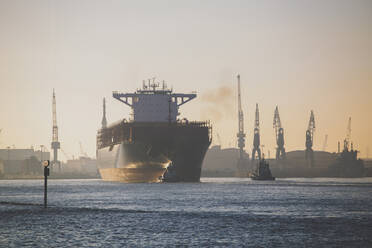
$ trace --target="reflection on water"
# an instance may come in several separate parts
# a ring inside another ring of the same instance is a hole
[[[152,184],[127,184],[94,180],[50,180],[48,200],[50,207],[46,210],[42,209],[43,185],[42,180],[0,180],[0,247],[10,247],[28,246],[41,247],[59,247],[68,245],[82,247],[107,246],[207,246],[250,246],[254,247],[323,246],[337,247],[342,246],[366,247],[372,243],[372,178],[354,179],[283,179],[272,182],[260,182],[237,178],[202,178],[202,183]]]

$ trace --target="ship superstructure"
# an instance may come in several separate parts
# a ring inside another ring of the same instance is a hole
[[[153,80],[143,84],[142,88],[133,93],[125,93],[113,92],[113,97],[132,108],[131,118],[121,120],[99,130],[97,136],[97,157],[100,174],[103,179],[128,182],[157,182],[164,174],[168,166],[172,164],[172,172],[176,177],[178,181],[196,182],[200,180],[201,167],[206,152],[211,142],[211,127],[209,122],[198,122],[178,119],[180,106],[190,101],[196,97],[196,93],[187,94],[175,93],[170,89],[163,82],[161,86]]]
[[[196,93],[186,94],[174,93],[169,89],[163,81],[161,88],[159,83],[151,82],[149,81],[147,85],[144,81],[143,84],[143,88],[138,90],[134,93],[125,93],[113,92],[113,97],[118,100],[131,107],[132,111],[133,121],[138,122],[176,122],[179,114],[178,110],[180,106],[196,98]]]

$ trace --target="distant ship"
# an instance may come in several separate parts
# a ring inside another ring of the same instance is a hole
[[[343,150],[339,155],[336,160],[333,164],[329,166],[329,171],[328,173],[334,177],[362,177],[366,176],[366,171],[365,169],[363,160],[357,158],[357,155],[358,151],[353,149],[351,144],[351,148],[349,151],[349,148],[345,140],[344,148]]]
[[[196,93],[188,94],[173,93],[163,82],[162,86],[149,80],[148,84],[143,83],[143,87],[132,93],[125,93],[113,92],[113,97],[132,108],[131,120],[124,119],[107,126],[105,112],[105,102],[104,106],[104,114],[102,122],[102,127],[97,134],[97,157],[99,173],[104,180],[128,182],[159,182],[163,176],[179,182],[199,182],[203,160],[206,152],[211,142],[211,126],[209,121],[201,122],[177,119],[179,107],[195,98]],[[172,163],[172,175],[164,175],[167,168]]]

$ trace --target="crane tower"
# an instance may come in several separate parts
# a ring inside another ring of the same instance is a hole
[[[281,125],[280,117],[279,114],[278,107],[277,105],[274,113],[273,128],[275,129],[276,141],[277,145],[276,152],[276,160],[285,159],[286,155],[284,145],[284,131]]]
[[[253,143],[252,156],[252,160],[256,159],[255,158],[255,154],[257,153],[257,156],[259,160],[261,160],[261,156],[260,141],[260,135],[259,118],[259,113],[258,104],[256,103],[255,121],[254,126],[254,136]]]
[[[60,143],[58,140],[58,129],[57,125],[56,106],[56,101],[55,92],[53,88],[52,108],[53,116],[53,121],[52,140],[51,147],[53,150],[53,158],[52,165],[58,165],[59,173],[61,169],[60,167],[60,164],[58,160],[58,149],[60,149]]]
[[[349,148],[351,140],[351,117],[349,117],[347,129],[346,137],[344,141],[344,150],[347,151],[349,150]]]
[[[322,151],[326,151],[326,149],[328,145],[327,141],[328,143],[328,134],[326,134],[323,142]]]
[[[313,141],[315,129],[315,120],[313,110],[311,110],[310,117],[307,130],[306,131],[306,140],[305,144],[306,148],[305,156],[308,163],[310,167],[313,167],[314,165],[314,156],[312,147],[313,145]]]
[[[239,152],[239,158],[242,159],[244,154],[245,141],[244,124],[244,118],[242,109],[241,104],[241,99],[240,80],[240,75],[237,76],[238,84],[238,133],[237,133]]]
[[[240,79],[240,75],[237,76],[238,86],[238,133],[237,133],[239,152],[239,157],[237,166],[238,168],[238,176],[245,176],[247,168],[246,163],[246,161],[244,157],[245,151],[244,153],[245,141],[244,124],[244,118],[242,109],[241,104],[241,100]]]

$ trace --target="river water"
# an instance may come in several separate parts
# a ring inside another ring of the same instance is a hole
[[[372,247],[372,178],[354,179],[282,179],[272,182],[261,182],[235,178],[201,178],[202,183],[146,184],[127,184],[97,180],[49,180],[48,209],[43,209],[43,180],[0,180],[0,247],[164,247],[180,246],[185,247],[312,247]]]

